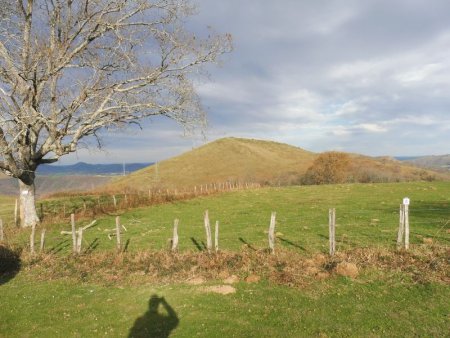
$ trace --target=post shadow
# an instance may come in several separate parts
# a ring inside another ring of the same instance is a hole
[[[20,254],[18,251],[14,251],[1,245],[0,246],[0,285],[1,285],[6,283],[16,276],[16,274],[20,271],[21,265]]]
[[[146,313],[142,317],[137,318],[133,326],[129,332],[128,338],[168,338],[172,330],[176,328],[179,322],[176,312],[173,309],[166,301],[164,297],[159,297],[155,294],[149,299],[149,307]],[[160,304],[167,314],[161,313],[159,312]]]
[[[254,251],[256,251],[256,248],[254,247],[248,242],[243,238],[241,237],[239,237],[239,241],[246,245],[248,248]]]
[[[203,251],[203,248],[202,247],[194,237],[192,237],[190,238],[193,243],[197,249],[199,251]]]

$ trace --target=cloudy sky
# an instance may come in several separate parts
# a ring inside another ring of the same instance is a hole
[[[65,164],[81,160],[91,162],[151,162],[170,157],[218,138],[233,136],[272,140],[287,143],[313,151],[338,150],[374,155],[406,156],[450,153],[450,2],[446,0],[354,0],[282,0],[278,1],[260,0],[237,1],[197,0],[199,12],[190,24],[193,30],[202,30],[211,25],[218,33],[231,33],[234,40],[234,52],[223,57],[223,66],[209,68],[211,79],[198,84],[198,92],[208,113],[209,125],[205,140],[183,136],[182,129],[170,121],[158,119],[145,124],[143,130],[132,129],[119,134],[104,136],[106,152],[82,150],[61,161]]]

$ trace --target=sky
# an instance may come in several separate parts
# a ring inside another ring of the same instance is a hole
[[[282,0],[278,1],[260,0],[237,1],[197,0],[198,14],[187,23],[190,29],[202,33],[210,26],[218,33],[232,33],[234,52],[223,56],[220,66],[208,67],[210,76],[196,83],[197,90],[208,115],[208,126],[204,139],[198,136],[183,136],[183,128],[170,121],[159,118],[144,123],[142,130],[135,127],[119,133],[103,134],[104,150],[83,149],[61,160],[61,165],[82,161],[95,163],[132,162],[151,162],[166,159],[222,137],[241,137],[272,140],[297,146],[315,152],[333,150],[359,153],[372,156],[412,156],[450,153],[450,7],[449,0],[354,0]]]

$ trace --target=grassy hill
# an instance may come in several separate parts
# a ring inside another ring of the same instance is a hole
[[[290,145],[274,142],[249,139],[233,138],[225,138],[210,143],[183,154],[138,171],[124,178],[120,178],[114,181],[111,186],[116,187],[139,187],[146,188],[160,185],[166,187],[192,187],[196,185],[230,181],[253,182],[267,182],[274,183],[281,181],[285,182],[298,179],[314,161],[316,154]]]
[[[275,185],[287,185],[301,183],[304,175],[319,155],[294,146],[270,141],[236,138],[223,138],[210,143],[183,154],[135,172],[125,177],[118,178],[109,183],[108,188],[114,190],[128,188],[142,190],[154,187],[177,188],[189,188],[206,184],[230,181],[248,182]],[[354,154],[348,154],[350,159],[347,175],[349,182],[389,182],[443,179],[445,175],[423,169],[389,158],[375,158]]]

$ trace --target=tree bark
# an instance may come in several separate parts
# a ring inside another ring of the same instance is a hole
[[[35,202],[35,187],[34,180],[26,183],[20,180],[19,179],[20,201],[20,221],[21,227],[30,227],[37,224],[40,220],[37,214]]]

